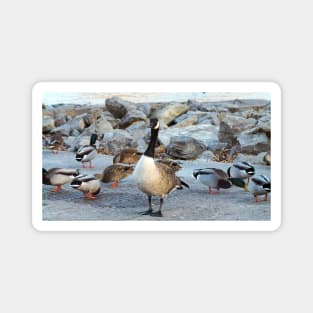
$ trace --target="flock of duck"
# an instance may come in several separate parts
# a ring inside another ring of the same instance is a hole
[[[148,209],[139,214],[162,217],[162,210],[163,202],[168,194],[177,189],[190,188],[189,185],[175,174],[181,167],[180,163],[169,160],[156,160],[155,153],[160,123],[157,119],[150,119],[151,134],[150,141],[146,150],[143,154],[133,149],[129,148],[123,150],[113,158],[113,164],[104,169],[103,173],[94,175],[88,174],[80,174],[79,169],[58,168],[42,169],[43,180],[43,184],[57,186],[50,192],[58,192],[62,190],[62,185],[69,183],[71,187],[84,193],[87,199],[95,199],[101,188],[101,182],[106,183],[112,182],[112,188],[118,187],[120,181],[128,176],[133,175],[137,188],[147,195],[148,199]],[[219,189],[228,189],[234,185],[252,193],[258,203],[260,195],[264,195],[264,201],[268,201],[268,194],[271,190],[271,183],[268,177],[264,175],[255,175],[255,169],[253,165],[247,162],[239,162],[231,165],[226,172],[217,168],[205,168],[193,170],[193,177],[199,182],[207,186],[209,194],[214,194],[218,193]],[[76,160],[82,162],[82,168],[93,168],[92,161],[97,155],[96,145],[97,135],[93,134],[90,139],[90,144],[82,146],[76,153]],[[160,204],[157,211],[153,211],[152,206],[152,196],[156,196],[160,198]]]

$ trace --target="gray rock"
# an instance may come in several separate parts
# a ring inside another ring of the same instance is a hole
[[[241,151],[242,153],[251,154],[257,154],[261,152],[265,152],[269,150],[270,148],[270,141],[266,134],[264,133],[257,133],[253,134],[248,132],[244,132],[238,136],[239,141],[241,146]]]
[[[180,128],[193,125],[196,124],[197,124],[198,120],[198,116],[196,115],[192,115],[189,117],[184,119],[180,122],[174,125],[173,128]]]
[[[100,134],[105,132],[113,130],[112,124],[102,115],[95,121],[95,129],[96,133]]]
[[[138,140],[145,138],[149,133],[150,135],[150,129],[148,129],[148,121],[140,121],[133,123],[133,124],[126,128],[126,130],[134,139],[135,140],[140,141]]]
[[[60,114],[56,116],[55,119],[55,127],[58,127],[65,124],[67,121],[66,117],[67,116],[63,115]]]
[[[138,103],[137,106],[137,110],[141,111],[142,112],[148,117],[150,116],[151,112],[151,104],[149,103]]]
[[[72,136],[79,136],[80,134],[80,132],[76,129],[71,129],[70,134]]]
[[[256,120],[253,118],[246,118],[234,115],[226,114],[223,120],[231,129],[234,135],[235,134],[236,135],[244,131],[253,127],[257,124],[257,120]]]
[[[130,134],[130,133],[125,130],[117,129],[113,129],[115,130],[105,132],[103,135],[103,139],[101,141],[101,147],[106,154],[115,154],[128,147],[136,148],[137,147],[137,143],[135,139]]]
[[[87,115],[87,113],[85,113],[75,117],[67,122],[67,123],[55,128],[52,130],[51,131],[52,133],[59,132],[63,135],[66,136],[68,136],[72,134],[73,130],[77,130],[79,133],[84,129],[86,125],[85,123],[85,119]]]
[[[248,162],[254,165],[259,164],[264,164],[264,160],[263,160],[266,153],[267,152],[261,152],[256,155],[244,154],[240,153],[236,158],[236,162]]]
[[[120,122],[120,126],[121,128],[125,128],[131,125],[136,122],[141,121],[146,121],[147,119],[146,115],[142,112],[138,110],[132,110],[128,112],[127,112],[121,120]]]
[[[214,142],[218,140],[217,133],[218,129],[214,126],[206,124],[202,125],[195,125],[189,126],[182,128],[175,128],[171,127],[167,129],[160,130],[159,135],[159,140],[163,145],[167,146],[170,142],[171,137],[173,137],[181,135],[190,137],[195,139],[203,143],[207,146],[212,142]]]
[[[245,111],[252,110],[258,110],[267,108],[269,105],[269,101],[264,99],[249,99],[245,100],[237,99],[232,100],[220,101],[203,102],[199,102],[194,100],[189,100],[188,103],[190,110],[197,110],[207,112],[227,112],[227,111],[232,113]]]
[[[115,118],[109,111],[106,111],[102,113],[102,117],[108,121],[111,125],[113,129],[117,128],[119,127],[120,119]]]
[[[267,165],[271,165],[271,155],[270,151],[268,152],[266,152],[263,157],[263,162]]]
[[[107,110],[116,118],[122,118],[128,111],[133,110],[135,109],[135,105],[128,101],[121,99],[117,97],[113,97],[113,98],[106,99],[105,103],[106,105]]]
[[[228,143],[229,145],[233,145],[234,142],[236,142],[237,138],[232,129],[229,125],[222,120],[219,125],[218,136],[219,141],[224,143]]]
[[[198,159],[208,161],[206,162],[213,161],[214,157],[214,153],[211,151],[207,150],[205,151],[198,156]]]
[[[42,131],[45,133],[51,131],[54,127],[55,129],[55,123],[54,118],[53,118],[49,116],[45,116],[43,117],[42,126]]]
[[[206,146],[204,144],[197,140],[191,137],[180,135],[182,136],[176,136],[171,138],[169,145],[166,148],[167,154],[168,154],[172,157],[180,159],[189,160],[196,159],[202,152],[206,150]]]
[[[167,105],[153,112],[151,116],[158,119],[167,125],[169,125],[173,120],[174,122],[175,118],[186,112],[188,109],[188,105],[185,103],[172,102]]]

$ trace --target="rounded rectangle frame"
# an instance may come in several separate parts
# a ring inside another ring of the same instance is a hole
[[[273,231],[278,229],[281,224],[282,209],[281,204],[281,144],[281,88],[277,83],[271,82],[40,82],[34,85],[32,92],[32,204],[32,223],[36,230],[43,231]],[[112,93],[121,91],[125,92],[201,92],[205,91],[216,92],[254,92],[271,94],[271,184],[272,188],[271,197],[271,219],[267,221],[101,221],[44,221],[42,215],[42,109],[42,101],[44,92],[105,92]]]

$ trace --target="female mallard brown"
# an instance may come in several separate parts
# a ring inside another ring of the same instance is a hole
[[[175,171],[170,167],[154,160],[154,156],[155,146],[157,141],[159,128],[159,121],[156,119],[150,119],[151,135],[149,146],[136,165],[134,172],[134,177],[138,188],[148,196],[149,210],[140,213],[146,215],[162,217],[163,216],[161,211],[164,199],[168,194],[176,189],[182,189],[184,186],[188,188],[190,187],[175,175]],[[160,196],[160,206],[158,211],[154,212],[153,213],[151,199],[152,201],[152,196]]]
[[[62,136],[62,134],[57,132],[58,133],[56,133],[52,135],[48,144],[48,147],[50,150],[51,148],[53,153],[58,153],[59,151],[64,149],[64,140]]]
[[[117,164],[112,165],[105,168],[102,174],[97,174],[96,176],[101,182],[106,183],[113,182],[112,187],[113,188],[114,188],[118,187],[119,183],[119,181],[127,177],[132,174],[134,170],[133,166]]]
[[[125,149],[124,149],[120,152],[114,156],[113,161],[114,164],[117,163],[133,164],[137,163],[140,158],[143,155],[135,149],[131,148],[127,148]]]
[[[89,199],[96,199],[95,195],[96,195],[100,192],[101,186],[100,181],[95,177],[96,176],[83,174],[76,177],[75,178],[71,183],[71,187],[72,187],[81,191],[84,193],[86,198]]]
[[[56,186],[56,188],[51,190],[51,192],[57,192],[61,190],[62,189],[62,185],[69,183],[71,183],[75,177],[79,175],[79,171],[76,169],[56,168],[52,168],[48,170],[44,168],[42,168],[42,180],[43,184]]]
[[[196,169],[193,171],[193,175],[195,179],[196,179],[201,183],[207,186],[208,186],[210,195],[211,194],[216,194],[217,192],[212,191],[212,188],[217,189],[218,192],[220,188],[226,189],[230,188],[232,186],[232,182],[230,181],[228,176],[223,170],[215,168],[204,168],[202,169]]]
[[[76,160],[82,162],[83,166],[83,168],[85,168],[84,163],[89,162],[89,168],[93,168],[92,163],[91,161],[96,157],[97,153],[95,143],[97,139],[97,134],[92,134],[90,138],[90,143],[91,144],[82,146],[77,152],[76,156]]]

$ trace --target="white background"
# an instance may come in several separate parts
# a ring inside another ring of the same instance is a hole
[[[313,217],[311,200],[312,154],[311,124],[312,55],[312,12],[309,1],[163,1],[29,1],[1,1],[0,8],[1,56],[0,60],[1,96],[1,160],[0,261],[1,312],[165,312],[270,312],[287,311],[312,312],[313,307],[311,299]],[[276,81],[282,86],[283,96],[283,224],[276,233],[39,233],[31,227],[31,87],[38,81],[65,81],[151,80],[256,81]]]

